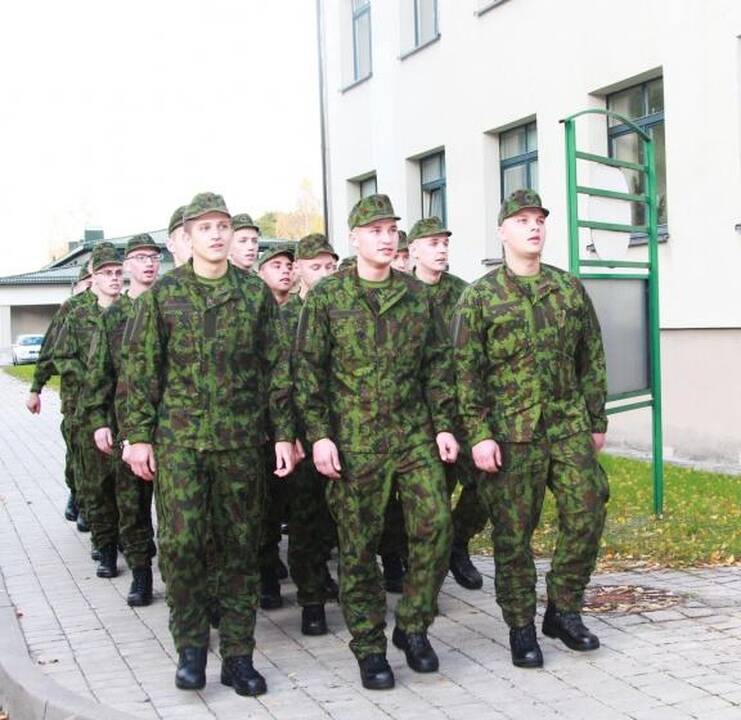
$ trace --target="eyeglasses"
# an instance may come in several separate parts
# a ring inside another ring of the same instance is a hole
[[[104,270],[96,271],[95,275],[108,278],[123,278],[123,269],[112,270],[108,269],[109,270]]]
[[[127,259],[131,259],[141,263],[151,262],[152,264],[156,264],[160,262],[160,253],[154,254],[135,254],[127,256]]]

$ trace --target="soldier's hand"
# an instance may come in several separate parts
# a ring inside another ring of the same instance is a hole
[[[94,442],[99,451],[110,456],[113,451],[113,436],[110,428],[106,427],[95,429],[94,436]]]
[[[606,433],[592,433],[592,437],[595,449],[598,452],[602,451],[605,445],[606,437]]]
[[[30,392],[26,400],[25,404],[28,410],[33,414],[39,414],[41,411],[41,401],[39,393],[35,392]]]
[[[133,473],[145,481],[152,481],[156,472],[156,464],[152,445],[148,443],[134,443],[129,445],[129,450],[127,454],[127,460]]]
[[[306,458],[306,454],[300,440],[296,439],[294,446],[294,456],[296,465],[302,461]]]
[[[445,463],[452,464],[456,462],[458,455],[460,446],[452,433],[446,432],[441,432],[436,435],[436,440],[441,460]]]
[[[501,468],[502,462],[501,450],[498,444],[492,439],[488,439],[480,442],[473,446],[472,451],[472,455],[475,465],[478,469],[491,474],[495,474]]]
[[[313,461],[318,471],[322,474],[331,479],[339,479],[341,468],[338,451],[336,446],[332,440],[328,438],[324,438],[314,443],[313,448]]]
[[[291,473],[295,467],[294,454],[294,443],[285,441],[280,441],[275,443],[275,449],[276,469],[273,473],[280,478],[285,477]]]

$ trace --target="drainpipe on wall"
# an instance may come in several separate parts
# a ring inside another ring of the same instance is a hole
[[[324,9],[324,0],[316,0],[317,28],[317,39],[319,84],[320,118],[321,149],[322,169],[323,208],[326,237],[332,242],[332,237],[330,221],[331,217],[330,211],[331,207],[330,194],[331,186],[329,174],[329,146],[327,130],[327,108],[325,38]]]

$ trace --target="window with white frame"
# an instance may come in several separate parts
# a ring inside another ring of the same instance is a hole
[[[413,0],[414,8],[414,46],[418,47],[423,45],[438,37],[439,33],[438,12],[438,0]]]
[[[370,0],[352,0],[352,27],[353,49],[353,78],[355,82],[361,80],[371,75],[372,65],[371,40],[371,5]]]
[[[441,151],[427,156],[420,159],[421,192],[422,196],[422,217],[429,217],[436,216],[442,219],[443,223],[447,223],[445,153]]]
[[[377,177],[375,173],[358,181],[359,194],[361,199],[377,193]]]
[[[538,163],[537,140],[537,126],[535,122],[530,122],[500,133],[499,137],[500,155],[500,188],[501,200],[517,189],[529,189],[538,190]]]

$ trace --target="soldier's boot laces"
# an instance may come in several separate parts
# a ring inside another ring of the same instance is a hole
[[[542,627],[543,634],[549,637],[559,639],[571,649],[578,651],[590,651],[601,647],[598,637],[589,631],[585,626],[578,612],[560,612],[553,603],[549,602],[545,614]]]
[[[89,525],[88,525],[83,511],[79,510],[76,522],[76,527],[78,531],[82,533],[86,533],[90,531]]]
[[[203,688],[206,683],[206,678],[205,671],[207,659],[207,648],[193,647],[187,647],[179,652],[178,663],[175,678],[175,684],[178,689],[195,690]]]
[[[309,636],[318,636],[327,634],[328,630],[327,625],[324,605],[320,604],[308,604],[302,608],[302,613],[301,630],[302,634]]]
[[[483,579],[481,574],[473,564],[470,558],[468,548],[466,543],[454,543],[452,547],[450,559],[450,569],[457,583],[464,588],[472,590],[481,589],[483,586]]]
[[[66,520],[71,521],[76,521],[79,515],[79,508],[76,502],[74,494],[70,493],[68,499],[65,509],[64,514]]]
[[[396,554],[386,554],[381,556],[383,568],[384,585],[387,592],[394,593],[401,593],[403,590],[403,582],[405,574],[405,570],[404,565],[400,556]]]
[[[96,571],[96,575],[101,578],[112,578],[116,577],[118,573],[117,568],[117,561],[118,551],[115,543],[110,543],[99,549],[100,557]]]
[[[254,668],[251,655],[244,655],[224,658],[221,673],[221,684],[234,688],[237,694],[245,696],[257,696],[267,692],[267,685],[264,677]]]
[[[538,642],[534,623],[532,623],[520,628],[510,628],[509,637],[512,661],[515,666],[525,668],[539,668],[543,666],[543,656]]]
[[[265,568],[261,570],[260,589],[260,607],[265,610],[276,609],[282,607],[282,600],[279,581],[276,575],[274,568]]]
[[[429,673],[437,671],[439,667],[439,660],[427,637],[426,632],[405,632],[396,625],[392,635],[392,642],[398,648],[404,651],[408,666],[413,670],[420,673]]]
[[[153,580],[151,567],[141,567],[132,569],[132,580],[127,599],[127,605],[134,607],[147,606],[151,604],[153,592]]]
[[[392,669],[389,665],[385,655],[380,654],[373,654],[358,660],[362,684],[364,688],[372,690],[392,689],[395,685],[395,681]]]

